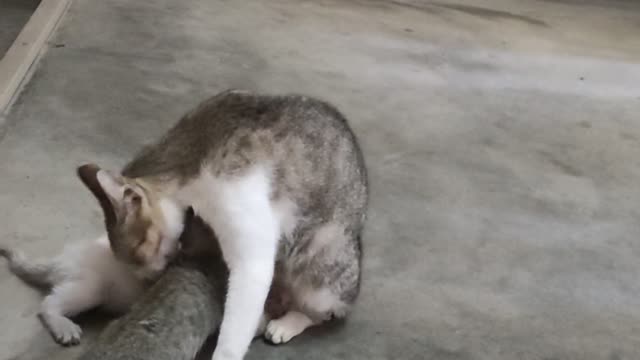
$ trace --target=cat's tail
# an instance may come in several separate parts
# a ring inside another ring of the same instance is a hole
[[[31,286],[42,289],[48,289],[52,287],[54,283],[54,274],[55,270],[53,264],[49,263],[34,261],[26,258],[22,252],[0,245],[0,256],[6,258],[8,262],[9,270],[20,279]]]

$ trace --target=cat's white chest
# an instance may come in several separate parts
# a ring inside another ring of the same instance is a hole
[[[242,174],[234,176],[217,177],[207,171],[202,171],[200,175],[189,183],[178,192],[177,200],[184,204],[190,204],[198,215],[208,224],[212,227],[218,238],[226,262],[231,268],[237,262],[248,257],[255,259],[261,253],[270,254],[277,244],[271,239],[278,239],[283,230],[282,221],[285,217],[291,218],[279,213],[279,211],[293,212],[292,206],[274,206],[270,198],[271,190],[271,181],[267,166],[255,166]]]

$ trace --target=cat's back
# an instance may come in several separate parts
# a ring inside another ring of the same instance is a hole
[[[305,178],[312,177],[319,171],[331,171],[334,164],[343,165],[337,172],[351,172],[343,179],[364,175],[364,163],[355,137],[346,119],[335,107],[320,99],[297,94],[281,95],[267,95],[238,90],[228,90],[205,100],[181,118],[175,126],[159,141],[145,148],[123,171],[123,175],[133,177],[160,175],[164,174],[184,180],[196,177],[204,166],[210,169],[216,176],[240,172],[260,162],[274,164],[276,171],[287,170],[306,174]],[[313,169],[307,169],[310,163],[315,165]]]
[[[216,95],[202,103],[183,117],[181,121],[183,129],[187,131],[196,128],[203,130],[201,134],[218,137],[227,137],[237,132],[256,131],[272,129],[275,135],[285,135],[285,133],[297,133],[320,128],[335,127],[343,129],[348,126],[345,119],[336,108],[324,101],[317,98],[297,94],[275,95],[264,95],[242,90],[229,90]]]
[[[217,165],[221,172],[231,171],[235,168],[243,168],[256,161],[271,160],[275,162],[291,162],[294,155],[305,161],[329,161],[336,156],[336,150],[344,150],[349,153],[354,154],[359,152],[355,137],[344,116],[334,107],[325,101],[308,96],[292,94],[286,95],[264,95],[238,90],[230,90],[217,95],[206,101],[185,116],[170,135],[175,140],[184,138],[184,143],[190,142],[192,147],[201,149],[198,153],[208,157],[209,162]]]

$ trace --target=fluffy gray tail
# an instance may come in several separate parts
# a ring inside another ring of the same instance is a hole
[[[31,261],[24,256],[21,252],[12,250],[3,246],[0,246],[0,256],[1,256],[7,259],[10,271],[24,282],[34,287],[42,289],[50,289],[53,285],[53,277],[54,269],[53,264],[34,261]]]

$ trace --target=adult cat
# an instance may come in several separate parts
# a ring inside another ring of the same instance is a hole
[[[200,217],[214,229],[230,272],[228,289],[218,343],[212,359],[243,359],[262,317],[266,324],[265,337],[274,343],[285,343],[310,326],[331,318],[344,316],[359,294],[361,254],[360,234],[364,225],[368,194],[365,164],[357,141],[345,118],[333,107],[322,101],[299,95],[275,96],[258,95],[242,91],[226,91],[211,98],[186,115],[157,142],[146,147],[117,175],[88,164],[80,168],[85,180],[103,207],[109,239],[116,256],[125,261],[137,263],[171,239],[155,221],[166,217],[159,205],[168,201],[181,208],[192,206]],[[287,312],[280,318],[270,319],[262,311],[272,281],[287,305]]]

